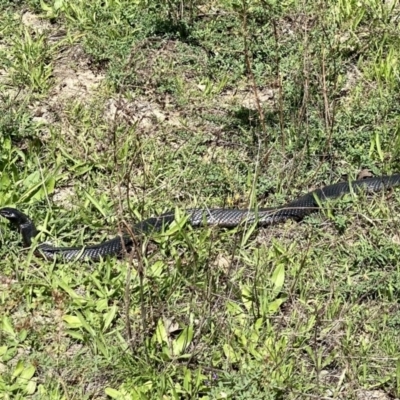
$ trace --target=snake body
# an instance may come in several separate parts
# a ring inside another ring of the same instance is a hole
[[[271,225],[291,219],[298,221],[318,210],[322,201],[339,197],[343,194],[362,191],[375,192],[394,187],[400,186],[400,173],[388,176],[375,177],[349,182],[342,182],[314,190],[282,206],[255,210],[235,209],[216,209],[198,208],[185,210],[187,217],[187,223],[194,227],[209,225],[231,228],[244,223],[254,224],[263,227]],[[67,261],[81,259],[98,260],[107,256],[122,256],[126,250],[131,249],[134,244],[133,238],[129,235],[123,235],[98,244],[78,247],[56,247],[46,243],[39,244],[36,249],[37,253],[49,260],[60,257]],[[25,246],[29,248],[32,244],[32,239],[38,234],[34,223],[26,214],[14,208],[6,207],[0,210],[0,216],[9,220],[11,224],[21,232]],[[134,225],[131,232],[135,235],[148,234],[155,231],[159,231],[170,224],[175,220],[175,211],[170,211],[158,216],[146,219]]]

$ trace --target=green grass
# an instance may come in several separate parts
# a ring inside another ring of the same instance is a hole
[[[373,395],[386,399],[400,397],[399,305],[400,287],[399,193],[344,198],[325,205],[323,211],[299,224],[290,222],[264,230],[246,226],[231,230],[187,227],[181,210],[193,206],[224,207],[272,206],[284,203],[313,188],[354,177],[364,167],[376,174],[399,172],[400,131],[398,2],[364,1],[204,1],[132,2],[128,0],[56,2],[30,0],[23,5],[0,0],[0,206],[16,206],[33,217],[41,231],[40,240],[64,245],[94,243],[114,235],[128,224],[177,208],[177,222],[166,231],[142,240],[126,260],[107,259],[97,264],[50,262],[34,257],[32,249],[22,249],[19,235],[0,220],[0,399],[274,399],[323,398],[367,399]]]

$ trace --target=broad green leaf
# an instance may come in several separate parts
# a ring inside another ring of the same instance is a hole
[[[57,280],[55,281],[55,285],[61,288],[67,293],[69,294],[72,299],[79,299],[85,301],[85,299],[83,298],[74,291],[65,281],[61,279],[62,280]]]
[[[183,213],[178,209],[176,209],[175,212],[175,219],[168,228],[168,230],[164,233],[168,236],[172,235],[173,234],[182,230],[182,229],[186,224],[189,217],[187,214]]]
[[[56,11],[63,8],[64,4],[64,0],[55,0],[54,3],[54,8]]]
[[[2,322],[1,327],[3,331],[13,336],[14,337],[16,336],[12,326],[11,321],[8,316],[4,316],[3,318],[2,316]]]
[[[99,296],[102,297],[101,302],[104,302],[105,300],[105,304],[103,304],[103,306],[99,303],[96,303],[99,305],[96,307],[101,307],[103,308],[97,308],[98,311],[106,309],[108,305],[108,299],[103,297],[107,297],[107,294],[104,285],[96,276],[92,275],[91,274],[91,279],[96,285],[99,290]]]
[[[284,264],[279,264],[275,269],[271,278],[271,281],[274,285],[273,291],[270,298],[274,298],[280,293],[284,283],[285,277],[285,269]]]
[[[174,355],[177,356],[181,355],[191,342],[192,341],[194,332],[193,331],[193,326],[188,326],[181,332],[177,339],[173,341],[172,346]]]
[[[277,299],[271,302],[268,307],[268,310],[270,314],[273,313],[275,313],[279,308],[286,300],[286,297],[282,297],[282,298]]]
[[[159,318],[156,330],[156,338],[158,343],[160,344],[164,343],[168,343],[168,335],[163,322],[161,318],[160,320]]]
[[[183,386],[184,388],[188,393],[191,389],[191,383],[192,379],[191,372],[190,370],[186,368],[184,373],[184,377]]]
[[[8,347],[6,346],[0,346],[0,357],[4,355],[7,351]]]
[[[18,352],[17,347],[13,346],[14,347],[9,347],[7,348],[5,353],[1,356],[1,361],[6,362],[12,359],[16,356]],[[0,376],[1,378],[1,374]]]
[[[55,186],[56,182],[56,180],[54,176],[51,176],[47,179],[46,184],[47,194],[52,194],[54,191]]]
[[[24,368],[24,364],[22,360],[19,360],[13,372],[12,377],[15,378],[17,377],[23,372]]]
[[[4,150],[11,150],[11,139],[9,138],[4,138],[3,144],[2,146]]]
[[[227,359],[231,362],[237,362],[239,358],[239,355],[237,355],[232,347],[232,346],[227,343],[226,342],[223,346],[224,353]]]
[[[132,400],[132,397],[126,394],[125,395],[121,392],[115,389],[111,388],[106,388],[105,391],[105,393],[113,399],[122,400]]]
[[[30,380],[26,386],[25,390],[26,394],[31,395],[36,392],[37,384],[36,380]]]
[[[19,340],[19,342],[23,342],[26,338],[28,334],[28,331],[25,329],[23,329],[19,332],[18,336]]]
[[[84,316],[79,312],[77,312],[77,316],[83,327],[92,337],[96,337],[96,333],[93,329],[87,322]]]
[[[108,309],[108,299],[104,298],[100,298],[96,303],[96,311],[100,312],[104,311]]]
[[[243,330],[241,329],[234,329],[234,332],[240,342],[240,343],[244,348],[248,348],[248,341],[246,337],[243,333]]]
[[[29,381],[34,375],[36,370],[34,366],[32,364],[28,364],[24,369],[20,375],[19,378],[25,381]]]
[[[97,349],[99,350],[104,357],[108,359],[109,357],[109,353],[108,348],[104,343],[102,334],[101,337],[95,337],[95,341]]]
[[[249,286],[247,285],[243,285],[241,289],[241,295],[242,301],[247,310],[250,311],[252,308],[253,303],[252,298],[252,292]]]
[[[147,275],[149,277],[155,278],[156,277],[160,277],[162,273],[164,266],[165,265],[163,261],[159,260],[158,260],[150,267],[149,267]]]
[[[52,14],[53,9],[42,0],[40,0],[41,9],[44,11],[46,11],[49,15],[53,15]]]
[[[0,187],[4,190],[10,186],[11,180],[8,174],[4,173],[3,173],[0,179]]]
[[[161,356],[163,360],[168,361],[172,360],[171,359],[171,354],[169,346],[165,345],[163,346],[162,347],[162,351],[160,355]]]
[[[67,334],[73,338],[78,340],[83,341],[84,339],[84,337],[80,332],[71,330],[67,330],[66,333]]]
[[[286,248],[284,247],[279,243],[275,241],[274,240],[273,247],[273,248],[276,254],[281,255],[285,255],[287,252]]]
[[[117,306],[113,305],[109,310],[104,316],[104,322],[102,331],[105,332],[109,327],[114,319],[117,312]]]
[[[61,318],[69,325],[69,327],[74,329],[81,328],[83,325],[81,321],[77,316],[69,315],[65,315]]]
[[[228,301],[227,304],[227,310],[237,323],[245,324],[247,319],[246,315],[243,308],[237,303],[236,302]]]

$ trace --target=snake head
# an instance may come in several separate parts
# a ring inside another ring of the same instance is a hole
[[[5,218],[9,220],[13,227],[20,231],[22,235],[25,246],[30,246],[32,242],[32,238],[36,236],[37,232],[34,223],[30,220],[28,216],[16,209],[8,207],[0,209],[0,216]]]
[[[7,207],[0,209],[0,216],[1,216],[9,220],[11,224],[18,228],[22,227],[21,226],[29,221],[28,217],[24,214],[16,209],[8,207]]]

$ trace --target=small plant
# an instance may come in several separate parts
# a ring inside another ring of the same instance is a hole
[[[16,86],[24,85],[39,93],[44,93],[50,88],[52,83],[51,79],[52,75],[51,53],[51,49],[47,42],[47,38],[45,34],[38,34],[32,35],[28,28],[24,27],[20,29],[20,34],[13,39],[12,46],[13,51],[9,57],[9,70],[10,76]]]

